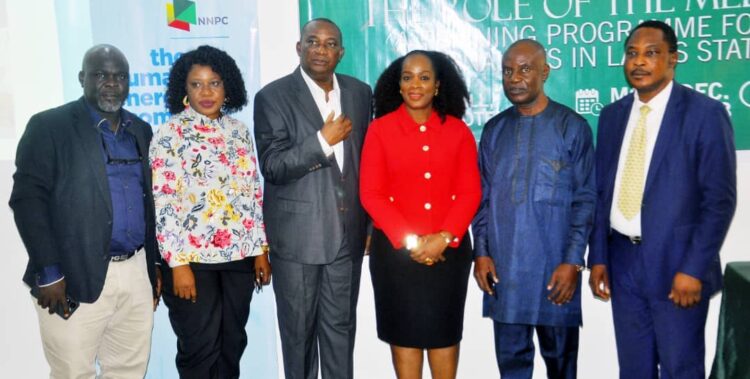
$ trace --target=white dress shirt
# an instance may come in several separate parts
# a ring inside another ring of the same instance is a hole
[[[610,214],[610,226],[620,233],[631,237],[642,236],[641,229],[641,215],[640,211],[636,216],[629,220],[622,214],[617,205],[620,193],[620,187],[631,138],[640,116],[640,108],[644,105],[648,105],[651,109],[646,118],[646,147],[644,167],[644,187],[646,183],[646,178],[648,174],[652,155],[665,112],[672,90],[673,82],[671,82],[647,103],[641,102],[636,91],[621,147],[618,163],[613,197]]]
[[[313,79],[308,76],[304,70],[299,69],[311,93],[324,122],[333,110],[335,118],[342,114],[341,105],[341,94],[339,85],[335,73],[333,76],[333,89],[327,94]],[[334,153],[335,158],[340,170],[343,172],[344,168],[344,159],[343,140],[332,146],[330,146],[322,135],[319,130],[316,135],[322,148],[327,157]]]

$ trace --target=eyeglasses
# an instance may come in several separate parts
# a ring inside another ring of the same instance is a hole
[[[105,141],[103,133],[100,132],[101,139],[104,150],[107,157],[106,164],[111,165],[132,165],[141,163],[143,160],[138,143],[136,138],[135,140],[136,149],[138,152],[138,158],[124,158],[112,157]]]

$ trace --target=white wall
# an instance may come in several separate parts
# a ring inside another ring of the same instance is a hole
[[[15,126],[19,137],[28,118],[34,113],[62,103],[62,92],[58,58],[54,6],[51,0],[28,2],[10,0],[7,4],[11,44],[5,54],[11,57],[12,83],[14,96]],[[7,206],[0,206],[0,236],[4,246],[0,271],[0,285],[3,290],[4,300],[0,312],[0,366],[4,378],[41,378],[49,374],[43,355],[35,313],[26,287],[20,279],[26,264],[26,255]],[[261,79],[263,84],[291,72],[298,62],[294,47],[298,37],[297,0],[259,0]],[[584,326],[581,333],[579,360],[579,378],[617,378],[617,366],[613,331],[609,304],[593,300],[585,288],[584,297]],[[481,318],[481,293],[471,282],[466,309],[465,329],[458,378],[496,377],[497,373],[495,362],[491,322]],[[374,308],[368,268],[365,261],[358,313],[358,334],[355,355],[355,377],[364,379],[393,377],[388,346],[377,339],[375,331]],[[750,151],[740,151],[738,155],[738,206],[734,221],[722,253],[723,262],[750,259],[744,251],[750,243],[750,235],[740,232],[748,230],[750,220]],[[11,159],[15,150],[15,141],[0,141],[0,204],[9,198],[14,168]],[[706,330],[708,371],[714,355],[720,295],[712,300]],[[536,379],[545,377],[542,361],[537,357]],[[0,13],[5,1],[0,0]]]
[[[6,61],[9,72],[3,73],[12,89],[12,105],[16,134],[19,138],[24,126],[33,113],[62,104],[62,84],[53,1],[25,2],[14,0],[0,1],[0,12],[6,11],[8,44],[2,54],[10,59]],[[0,209],[0,238],[3,246],[0,271],[0,285],[4,299],[0,308],[0,366],[3,376],[9,378],[42,378],[49,373],[42,351],[37,319],[27,287],[22,283],[21,278],[26,266],[27,256],[16,230],[7,202],[9,198],[12,185],[13,161],[17,138],[0,140]]]

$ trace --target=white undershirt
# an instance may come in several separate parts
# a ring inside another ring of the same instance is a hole
[[[647,103],[643,103],[639,98],[636,91],[622,143],[619,157],[613,197],[610,214],[610,226],[621,234],[633,237],[642,236],[641,229],[641,214],[640,210],[631,220],[626,219],[617,206],[618,202],[621,182],[631,138],[640,116],[640,108],[647,104],[651,109],[646,118],[646,147],[644,167],[644,187],[646,183],[646,179],[649,169],[654,148],[674,83],[670,81],[668,85]]]
[[[341,94],[339,85],[335,74],[333,74],[333,89],[328,94],[328,100],[326,100],[326,93],[313,79],[308,76],[304,70],[299,69],[308,87],[317,106],[323,120],[325,121],[330,113],[334,111],[334,118],[342,114],[341,105]],[[344,157],[343,142],[342,140],[331,147],[322,135],[318,130],[317,136],[321,146],[326,156],[330,157],[333,153],[340,170],[343,172]]]

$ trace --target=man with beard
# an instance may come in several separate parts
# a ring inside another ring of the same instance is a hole
[[[593,172],[594,155],[591,130],[586,121],[572,110],[548,98],[543,90],[550,71],[544,48],[534,40],[520,40],[511,45],[504,54],[502,64],[503,89],[513,106],[494,117],[485,125],[480,142],[479,161],[482,185],[482,202],[472,225],[475,239],[475,280],[484,292],[483,315],[494,320],[496,358],[502,378],[532,378],[534,353],[533,336],[535,329],[549,378],[576,378],[579,329],[582,321],[579,286],[584,254],[594,212],[596,195]]]
[[[97,45],[86,51],[79,77],[85,95],[80,99],[32,116],[18,145],[13,188],[10,201],[16,224],[29,256],[28,266],[23,279],[33,290],[45,355],[51,369],[50,377],[61,378],[95,377],[97,363],[102,377],[143,378],[149,357],[153,315],[160,289],[160,280],[155,269],[157,255],[148,150],[152,134],[150,126],[131,113],[121,108],[129,91],[129,68],[125,55],[112,45]]]
[[[633,29],[625,42],[625,76],[635,92],[604,108],[599,119],[596,160],[597,210],[590,242],[589,263],[591,267],[590,286],[594,296],[607,300],[611,297],[619,366],[621,378],[705,378],[705,353],[704,330],[710,297],[721,289],[722,282],[719,252],[734,214],[736,203],[736,160],[732,126],[727,111],[721,103],[673,81],[678,58],[678,43],[674,30],[662,21],[646,21]]]

